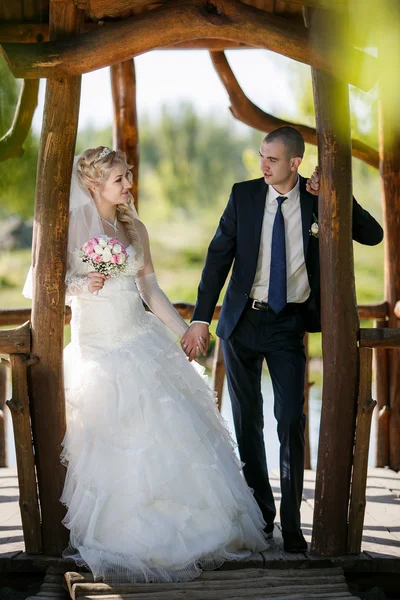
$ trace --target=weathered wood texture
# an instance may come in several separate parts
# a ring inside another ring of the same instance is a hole
[[[400,297],[400,136],[400,38],[399,34],[400,20],[400,3],[390,3],[383,12],[386,16],[386,20],[383,24],[381,45],[379,52],[381,59],[380,96],[380,156],[381,160],[380,169],[382,181],[383,197],[383,217],[385,233],[385,296],[389,306],[389,318],[388,327],[394,328],[399,326],[398,320],[394,313],[394,308]],[[400,350],[394,350],[389,353],[389,376],[390,410],[389,426],[390,438],[390,467],[396,470],[400,470]]]
[[[240,598],[281,598],[285,600],[291,598],[316,598],[318,593],[320,599],[329,598],[334,594],[341,598],[351,597],[342,569],[333,568],[320,570],[316,569],[295,570],[265,569],[240,569],[228,571],[217,571],[203,572],[199,578],[194,581],[182,583],[118,584],[110,584],[99,582],[93,582],[93,578],[89,575],[72,572],[66,573],[65,577],[72,600],[82,600],[90,597],[132,599],[153,597],[157,599],[166,598],[211,598],[231,599]]]
[[[220,339],[218,336],[215,343],[213,363],[212,370],[212,382],[211,384],[212,388],[217,394],[218,409],[221,411],[222,403],[222,397],[224,384],[225,374],[225,366],[222,348],[222,344]]]
[[[385,301],[378,304],[370,305],[358,305],[358,313],[360,319],[385,319],[388,314],[388,305]]]
[[[8,467],[7,454],[7,407],[6,403],[7,385],[7,370],[6,365],[0,364],[0,468]]]
[[[310,389],[313,384],[309,380],[309,364],[308,341],[308,334],[306,333],[304,337],[304,343],[306,354],[306,366],[305,370],[304,393],[304,414],[306,415],[305,432],[305,448],[304,469],[311,469],[310,437],[309,414],[309,401]]]
[[[400,347],[400,328],[391,328],[387,327],[385,328],[361,328],[359,334],[359,343],[361,347],[376,348],[391,348],[390,357],[397,352],[396,349]]]
[[[38,98],[39,80],[25,80],[22,84],[18,101],[12,124],[10,128],[0,139],[0,162],[12,158],[22,156],[24,152],[23,145],[30,130],[34,113],[37,106]]]
[[[123,62],[147,51],[192,39],[222,38],[277,52],[290,58],[336,75],[362,89],[369,89],[376,81],[378,73],[375,58],[351,47],[347,48],[347,61],[337,61],[334,53],[322,52],[310,44],[306,28],[288,22],[285,18],[269,14],[235,0],[171,0],[166,5],[130,18],[119,21],[64,42],[46,42],[42,44],[3,44],[1,48],[15,77],[30,78],[79,75],[113,64]]]
[[[11,354],[15,353],[28,354],[31,348],[31,340],[30,323],[26,321],[24,324],[14,329],[0,331],[0,353],[5,354]]]
[[[80,97],[80,77],[69,78],[57,77],[47,82],[43,124],[38,163],[33,244],[32,351],[40,360],[30,368],[30,392],[32,411],[32,419],[42,519],[43,552],[48,555],[59,555],[65,547],[68,539],[67,531],[61,523],[65,511],[59,500],[65,477],[65,469],[60,462],[61,443],[65,432],[65,408],[62,363],[64,320],[66,257],[70,184],[78,121]],[[51,3],[50,19],[51,35],[52,39],[62,39],[80,31],[83,14],[76,11],[69,1],[58,0]]]
[[[42,549],[40,517],[35,467],[35,462],[32,441],[30,411],[28,393],[27,371],[29,356],[14,354],[10,356],[12,379],[12,398],[7,403],[12,415],[19,485],[19,502],[26,553],[40,553]]]
[[[138,126],[136,99],[136,81],[134,60],[132,59],[112,66],[110,71],[114,114],[113,129],[113,143],[114,149],[121,149],[126,153],[128,162],[133,166],[132,171],[133,180],[132,183],[132,193],[137,211],[139,198],[138,192],[139,172],[139,149]]]
[[[322,173],[319,200],[319,247],[321,264],[325,265],[321,272],[321,302],[323,365],[324,376],[316,487],[316,496],[313,527],[312,552],[321,555],[339,555],[347,550],[347,520],[356,409],[358,366],[357,336],[359,325],[356,303],[352,239],[352,182],[349,101],[348,86],[326,73],[313,69],[312,76],[318,138],[319,165]],[[329,24],[317,11],[309,16],[309,26],[318,47],[340,44],[340,30],[331,17]]]
[[[367,348],[360,348],[360,361],[359,388],[356,429],[353,466],[349,515],[348,538],[348,545],[347,549],[349,553],[359,553],[361,550],[361,545],[366,502],[366,488],[368,464],[368,459],[372,413],[377,402],[372,399],[372,350]]]
[[[374,361],[375,383],[377,406],[375,413],[376,424],[375,437],[375,467],[384,467],[389,465],[389,420],[390,408],[389,385],[389,360],[388,349],[382,348],[374,348]],[[379,329],[387,327],[387,319],[375,320],[375,327]]]
[[[233,73],[233,72],[223,51],[211,51],[210,56],[215,69],[229,96],[231,102],[230,111],[234,117],[249,126],[265,133],[270,132],[280,127],[289,126],[296,128],[302,135],[306,143],[317,145],[317,133],[315,128],[283,120],[265,112],[252,102],[244,93]],[[375,168],[379,168],[379,152],[358,140],[352,140],[352,155]]]

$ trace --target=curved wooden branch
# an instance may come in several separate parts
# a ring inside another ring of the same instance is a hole
[[[231,102],[230,110],[234,117],[244,123],[253,128],[261,131],[267,133],[277,128],[285,126],[291,126],[297,129],[302,135],[306,143],[317,145],[317,138],[316,129],[308,126],[290,122],[278,118],[263,111],[246,96],[240,86],[229,64],[224,52],[216,51],[210,51],[210,56],[216,71],[228,94]],[[379,152],[358,140],[352,140],[352,155],[375,168],[379,168]]]
[[[20,157],[24,152],[22,146],[30,130],[34,113],[38,102],[38,98],[39,80],[25,80],[22,85],[16,110],[11,128],[8,131],[0,140],[0,162],[15,157]]]
[[[2,50],[15,77],[31,78],[78,75],[127,60],[142,53],[192,39],[207,39],[214,38],[231,40],[259,48],[267,49],[330,73],[362,89],[369,89],[377,80],[377,59],[349,46],[347,52],[348,62],[335,60],[334,56],[318,51],[309,40],[309,32],[305,27],[295,26],[287,19],[270,14],[235,0],[170,0],[168,4],[143,13],[137,16],[107,25],[99,29],[65,40],[32,45],[28,44],[2,44]]]

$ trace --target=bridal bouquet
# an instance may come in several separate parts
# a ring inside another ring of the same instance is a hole
[[[126,261],[128,256],[125,247],[115,238],[110,238],[107,236],[100,236],[89,239],[80,249],[79,254],[82,261],[91,265],[95,271],[111,277],[116,276],[125,271],[127,265]]]

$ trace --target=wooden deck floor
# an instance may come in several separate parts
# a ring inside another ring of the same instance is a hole
[[[262,554],[254,555],[250,561],[251,566],[274,568],[318,567],[329,566],[333,564],[343,566],[345,571],[374,571],[400,573],[400,475],[384,469],[369,469],[367,487],[367,504],[362,549],[362,554],[355,556],[349,555],[330,559],[312,556],[308,553],[288,554],[283,551],[283,545],[279,525],[275,527],[274,538],[269,549]],[[18,502],[18,482],[15,468],[0,469],[0,572],[16,572],[45,571],[48,566],[60,560],[49,557],[26,555],[24,549],[22,530]],[[302,509],[302,526],[307,542],[311,541],[312,520],[313,516],[315,472],[306,470]],[[271,480],[279,511],[280,488],[278,471],[272,471]],[[225,568],[239,566],[226,564]]]

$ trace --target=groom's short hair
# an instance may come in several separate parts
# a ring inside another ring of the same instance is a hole
[[[288,158],[299,157],[303,157],[305,149],[305,145],[304,140],[302,136],[299,131],[292,127],[288,126],[284,126],[275,130],[271,132],[266,135],[263,141],[267,143],[280,139],[284,144],[287,148]]]

